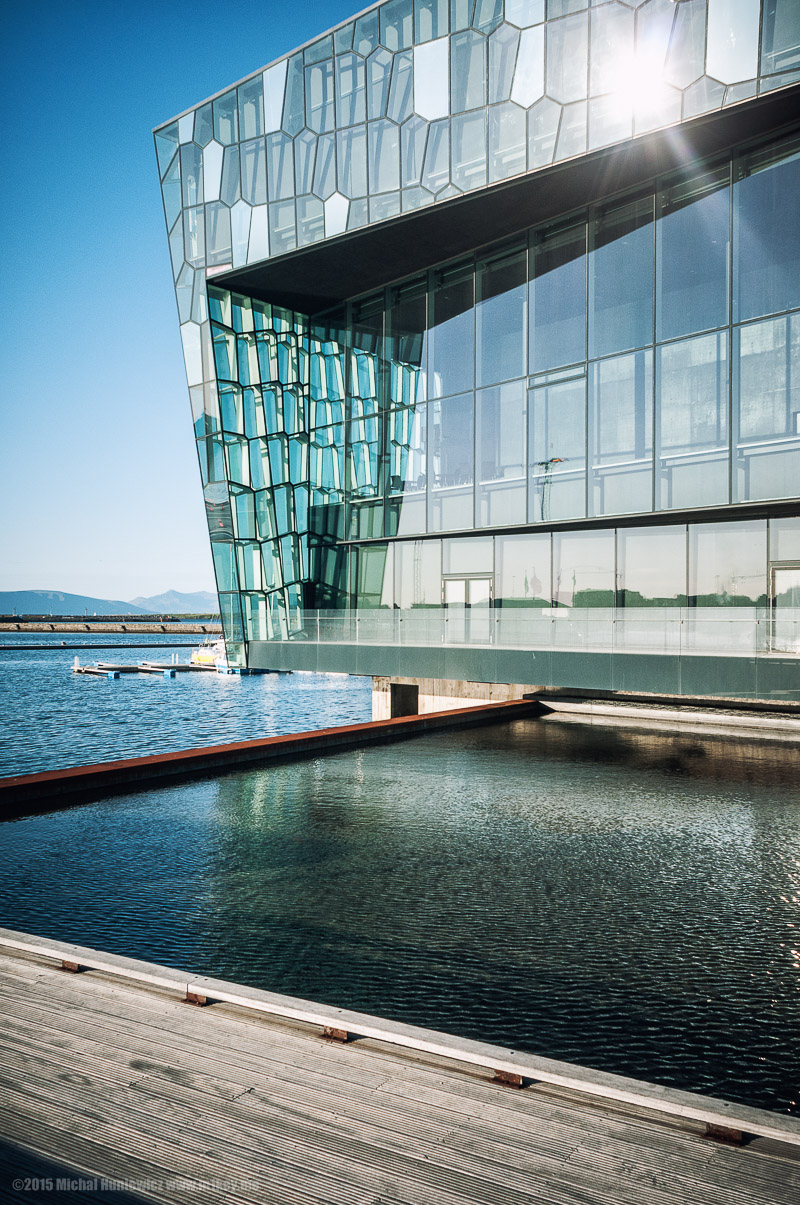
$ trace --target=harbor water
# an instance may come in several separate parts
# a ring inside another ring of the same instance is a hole
[[[112,951],[780,1111],[800,1112],[800,784],[797,745],[701,733],[597,726],[546,719],[430,735],[405,742],[115,797],[0,825],[0,925]],[[8,773],[115,757],[364,719],[369,711],[369,680],[310,676],[83,679],[70,674],[72,652],[2,654]]]

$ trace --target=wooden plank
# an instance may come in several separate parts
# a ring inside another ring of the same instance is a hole
[[[93,974],[67,976],[47,967],[17,978],[0,957],[0,1016],[8,1035],[0,1044],[0,1129],[44,1154],[99,1174],[131,1176],[131,1167],[155,1169],[166,1182],[180,1174],[203,1180],[221,1172],[255,1180],[257,1191],[220,1193],[212,1187],[202,1193],[205,1202],[371,1205],[375,1202],[415,1205],[523,1205],[687,1205],[780,1205],[800,1199],[800,1162],[794,1147],[773,1151],[731,1150],[704,1142],[685,1124],[657,1125],[651,1111],[539,1087],[515,1092],[493,1084],[476,1070],[433,1054],[406,1053],[371,1040],[337,1050],[303,1027],[248,1017],[229,1005],[190,1010],[160,988],[106,980]],[[151,1199],[196,1205],[197,1196],[167,1188]]]

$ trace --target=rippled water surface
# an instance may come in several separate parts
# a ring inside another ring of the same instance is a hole
[[[24,644],[56,642],[54,637],[0,635],[0,644],[19,643],[19,651],[0,653],[0,775],[11,775],[137,756],[368,720],[371,714],[371,680],[333,675],[261,675],[249,677],[211,673],[184,673],[171,680],[158,675],[123,675],[117,680],[73,674],[71,669],[75,655],[83,665],[101,661],[132,665],[147,659],[168,663],[173,653],[187,663],[192,649],[170,647],[171,637],[152,637],[133,648],[121,647],[130,636],[100,635],[88,638],[85,648],[24,650]],[[180,638],[191,643],[191,634]]]
[[[531,720],[458,733],[440,733],[399,744],[126,796],[0,825],[0,853],[7,869],[0,892],[0,924],[482,1039],[778,1110],[798,1111],[800,1056],[800,797],[797,752],[791,747]]]

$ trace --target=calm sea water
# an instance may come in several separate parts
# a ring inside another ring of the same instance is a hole
[[[790,747],[544,720],[429,736],[408,742],[123,796],[0,825],[0,924],[656,1081],[781,1111],[800,1112],[800,794],[797,752]],[[74,738],[82,741],[74,761],[86,761],[94,748],[115,755],[359,718],[369,710],[368,684],[355,679],[305,677],[72,681],[69,654],[53,701],[55,675],[17,675],[16,726],[28,741],[44,723],[63,762]],[[23,704],[40,718],[18,718]]]
[[[24,650],[24,644],[49,643],[54,637],[17,636],[19,651],[0,653],[0,776],[99,762],[368,720],[371,715],[371,680],[333,675],[261,675],[249,677],[211,673],[178,674],[174,680],[157,675],[123,675],[117,680],[71,673],[76,654],[83,665],[101,661],[132,665],[147,659],[168,663],[175,652],[184,663],[190,659],[191,648],[170,648],[171,637],[150,637],[133,648],[120,647],[131,637],[97,636],[82,649]],[[0,645],[15,642],[5,634],[0,634]],[[99,648],[100,643],[118,647]]]

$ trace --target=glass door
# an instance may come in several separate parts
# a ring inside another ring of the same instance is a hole
[[[493,579],[487,576],[479,577],[448,577],[443,579],[443,603],[445,608],[446,632],[445,638],[448,642],[487,643],[491,642],[491,607],[493,595]]]
[[[774,652],[800,654],[800,563],[782,563],[771,565],[771,601],[772,605],[771,648]]]

